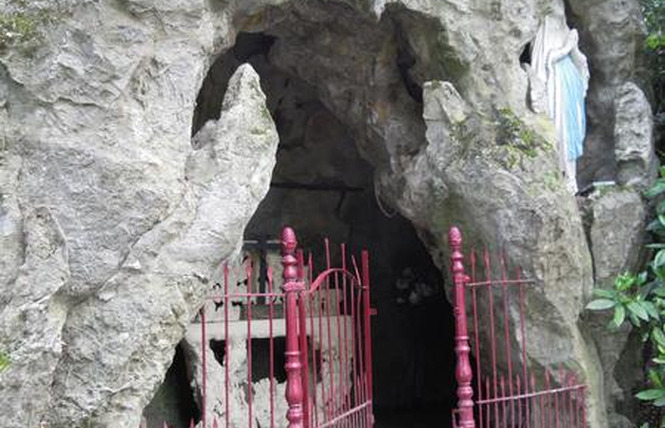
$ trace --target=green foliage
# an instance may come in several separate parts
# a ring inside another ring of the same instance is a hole
[[[42,36],[46,27],[61,18],[65,12],[65,8],[61,4],[61,0],[53,0],[49,2],[37,3],[24,0],[7,0],[7,6],[0,11],[0,52],[9,47],[19,46],[28,51],[38,46],[42,40]]]
[[[546,172],[543,176],[543,183],[545,184],[546,188],[553,192],[559,190],[563,185],[562,178],[558,172],[549,171],[551,172]]]
[[[650,189],[645,192],[645,197],[656,201],[656,217],[646,228],[656,237],[656,243],[648,245],[655,251],[645,270],[637,274],[625,273],[615,278],[613,289],[595,289],[594,294],[597,298],[588,303],[587,309],[601,311],[613,310],[613,316],[608,327],[613,330],[619,328],[627,322],[641,331],[644,343],[652,350],[651,355],[650,368],[647,374],[648,388],[638,393],[636,397],[641,400],[650,402],[656,407],[665,407],[665,200],[661,200],[665,193],[665,166],[660,171],[661,176]],[[661,424],[665,424],[665,417]]]
[[[11,361],[10,361],[9,357],[5,354],[0,352],[0,372],[1,372],[9,366]]]
[[[527,125],[509,108],[501,108],[496,111],[497,139],[497,144],[505,148],[507,155],[505,163],[510,170],[516,166],[525,158],[536,158],[539,150],[547,151],[551,149],[551,145],[543,138]]]
[[[537,156],[536,149],[538,136],[520,120],[512,110],[506,108],[498,109],[498,136],[499,144],[509,144],[523,151],[526,156],[533,157]]]
[[[665,28],[665,0],[640,0],[641,5],[644,18],[645,24],[650,35],[659,33],[663,36]]]
[[[656,51],[665,47],[665,35],[659,34],[651,34],[647,36],[645,43],[647,49],[652,51]]]
[[[37,33],[37,25],[34,19],[27,15],[22,13],[14,12],[16,13],[4,14],[0,14],[0,48],[15,43],[23,43],[36,37]]]
[[[661,308],[660,295],[665,296],[665,284],[647,283],[648,275],[646,271],[636,275],[625,273],[615,279],[613,290],[598,289],[594,290],[594,295],[599,298],[594,300],[587,305],[587,309],[594,310],[606,310],[613,309],[615,315],[609,325],[609,329],[618,329],[627,320],[636,327],[650,326],[651,323],[657,323],[661,320],[660,309],[665,312],[665,300]],[[663,335],[664,343],[665,345],[665,335]],[[658,335],[658,331],[653,334]]]

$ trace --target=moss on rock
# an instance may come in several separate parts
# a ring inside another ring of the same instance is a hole
[[[11,361],[8,355],[1,352],[0,353],[0,373],[10,365]]]
[[[525,123],[509,108],[496,109],[495,121],[497,130],[496,141],[497,145],[503,149],[503,164],[509,169],[513,169],[519,165],[525,158],[534,159],[538,156],[539,152],[548,152],[552,150],[552,145],[544,138]]]
[[[15,12],[7,14],[5,13],[0,14],[0,48],[4,48],[10,45],[18,43],[24,43],[34,39],[38,33],[38,25],[35,19],[27,13]]]
[[[47,6],[32,4],[24,0],[10,0],[7,8],[0,13],[0,52],[10,47],[20,47],[26,49],[30,49],[36,47],[43,35],[43,29],[63,15],[62,6],[58,3]]]

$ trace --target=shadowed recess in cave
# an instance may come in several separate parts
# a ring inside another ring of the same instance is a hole
[[[166,374],[165,379],[148,406],[144,409],[144,417],[147,423],[146,428],[163,428],[163,422],[172,427],[187,427],[191,420],[199,420],[200,416],[198,408],[194,398],[194,392],[190,384],[191,371],[186,353],[186,344],[181,343],[177,346],[173,361]]]

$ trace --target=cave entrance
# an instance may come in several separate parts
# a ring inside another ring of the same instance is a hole
[[[278,38],[264,33],[240,33],[232,49],[221,55],[212,65],[199,94],[193,122],[193,135],[209,120],[219,118],[227,83],[239,65],[249,62],[260,76],[262,88],[267,97],[268,108],[276,125],[280,140],[269,192],[259,206],[245,231],[245,242],[265,243],[277,236],[283,225],[289,224],[298,232],[299,248],[318,248],[326,236],[334,242],[347,242],[349,253],[359,253],[364,247],[371,250],[372,306],[379,311],[372,324],[374,404],[377,428],[450,426],[451,410],[454,404],[454,324],[452,308],[445,296],[442,276],[410,221],[383,207],[375,191],[373,167],[361,156],[347,117],[342,120],[330,111],[315,87],[271,63],[270,51]],[[406,67],[395,57],[394,67],[401,70]]]
[[[373,321],[374,377],[374,403],[377,427],[420,427],[449,426],[454,394],[453,309],[445,298],[441,272],[435,266],[411,223],[396,213],[386,212],[375,193],[372,168],[359,154],[354,137],[348,128],[330,112],[320,100],[315,89],[296,77],[286,74],[270,63],[268,53],[275,39],[263,34],[239,34],[234,48],[215,62],[201,92],[197,120],[200,126],[219,113],[212,107],[221,104],[220,88],[240,63],[249,62],[259,74],[280,139],[270,190],[245,230],[245,241],[260,242],[277,235],[285,223],[297,230],[300,248],[319,248],[325,236],[336,242],[347,242],[351,253],[358,253],[363,248],[370,248],[372,256],[372,306],[379,310]]]

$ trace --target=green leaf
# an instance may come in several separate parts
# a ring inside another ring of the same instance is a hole
[[[651,50],[656,51],[665,45],[665,35],[655,34],[651,34],[646,38],[645,43],[646,47]]]
[[[665,346],[665,334],[663,334],[663,331],[659,328],[661,327],[654,327],[652,331],[652,337],[656,342],[659,346]]]
[[[651,188],[648,189],[644,194],[645,197],[650,199],[655,197],[661,193],[665,192],[665,183],[662,179],[658,179]]]
[[[655,297],[651,295],[654,289],[655,289],[661,286],[661,282],[657,280],[653,280],[649,282],[642,285],[641,284],[640,295],[643,296],[644,300],[651,301],[655,299]]]
[[[609,309],[615,306],[616,302],[612,300],[606,299],[598,299],[592,301],[588,304],[587,304],[586,308],[592,310],[604,310]]]
[[[646,228],[647,231],[654,232],[658,230],[663,228],[663,227],[659,221],[660,220],[654,220],[648,224]]]
[[[658,268],[665,266],[665,250],[659,250],[654,258],[653,263],[653,267]]]
[[[626,291],[632,287],[636,280],[636,277],[628,273],[624,273],[616,277],[614,285],[616,290],[621,291]]]
[[[656,320],[660,319],[660,315],[655,305],[650,301],[643,301],[645,302],[641,302],[642,306],[643,306],[648,314],[652,319]]]
[[[648,377],[652,384],[658,388],[662,388],[662,383],[660,375],[658,374],[656,370],[649,370],[648,375]]]
[[[657,407],[661,407],[665,406],[665,396],[654,401],[652,404]]]
[[[645,321],[649,321],[649,316],[646,310],[641,304],[641,302],[637,302],[635,301],[627,304],[627,307],[629,311],[639,318]]]
[[[628,312],[628,316],[631,321],[632,324],[637,327],[640,327],[641,323],[639,318],[635,316],[632,312]],[[647,337],[643,337],[642,340],[645,341]]]
[[[593,290],[593,294],[598,297],[608,299],[615,299],[617,294],[616,291],[597,288]]]
[[[654,400],[665,397],[665,389],[649,389],[639,392],[635,397],[641,400],[648,401]]]
[[[615,308],[614,316],[613,321],[614,325],[618,328],[619,327],[623,324],[626,315],[625,308],[623,305],[616,305]]]
[[[655,269],[652,268],[653,273],[655,274],[657,278],[661,283],[665,282],[665,268]]]

